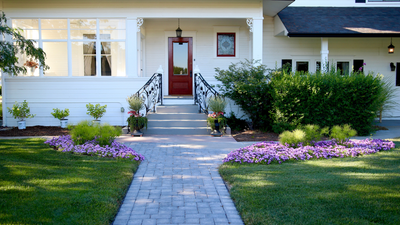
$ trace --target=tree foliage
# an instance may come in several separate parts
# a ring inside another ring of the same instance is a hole
[[[27,39],[20,33],[23,30],[19,28],[12,28],[7,25],[7,19],[4,13],[5,12],[1,12],[0,19],[0,35],[2,36],[2,40],[0,42],[0,67],[3,71],[7,73],[16,75],[21,73],[26,74],[27,70],[24,66],[17,66],[18,60],[17,54],[25,54],[29,58],[34,61],[39,62],[39,66],[45,70],[49,69],[49,66],[45,64],[46,53],[40,48],[35,46],[36,41]],[[5,39],[8,34],[13,40],[13,42],[10,42]]]

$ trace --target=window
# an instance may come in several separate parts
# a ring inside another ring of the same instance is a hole
[[[339,71],[341,75],[348,75],[349,73],[349,62],[342,62],[338,61],[337,64],[337,71]]]
[[[354,60],[353,63],[353,72],[364,72],[363,68],[364,64],[364,60],[360,59],[362,60]]]
[[[22,34],[25,38],[37,41],[39,47],[43,48],[46,53],[46,63],[50,66],[49,70],[45,72],[44,76],[126,76],[125,53],[126,23],[125,19],[45,19],[12,19],[12,25],[14,28],[18,27],[22,29]],[[18,56],[20,65],[22,65],[28,60],[25,55]],[[27,74],[39,76],[39,71],[37,70]]]
[[[282,68],[289,71],[292,71],[292,60],[290,59],[282,59]]]
[[[297,61],[296,64],[296,71],[303,72],[308,72],[309,70],[309,63],[306,61]]]
[[[236,41],[235,33],[217,33],[217,57],[235,57],[236,55],[236,51],[235,47]]]
[[[316,72],[321,72],[321,63],[322,62],[318,61],[316,63]]]

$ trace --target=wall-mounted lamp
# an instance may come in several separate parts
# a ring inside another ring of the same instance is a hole
[[[396,67],[394,63],[392,61],[390,64],[391,71],[395,71]]]
[[[391,43],[388,47],[388,52],[389,54],[393,54],[394,52],[394,48],[396,47],[392,45],[392,37],[391,39]]]
[[[121,107],[121,111],[122,113],[126,111],[125,110],[124,107]]]
[[[180,38],[182,35],[182,30],[180,28],[180,19],[178,19],[178,29],[176,29],[176,37]]]

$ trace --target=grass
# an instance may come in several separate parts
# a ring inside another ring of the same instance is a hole
[[[110,159],[65,153],[50,149],[42,139],[15,139],[13,140],[0,140],[0,224],[109,224],[114,219],[139,163],[135,161]]]
[[[289,163],[265,165],[243,165],[228,163],[223,164],[219,170],[222,177],[231,187],[231,196],[246,225],[264,224],[400,224],[400,138],[395,139],[396,149],[356,158],[342,158],[314,160]]]

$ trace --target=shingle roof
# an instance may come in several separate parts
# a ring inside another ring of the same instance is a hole
[[[290,37],[400,37],[400,7],[287,7],[278,14],[286,28]]]

